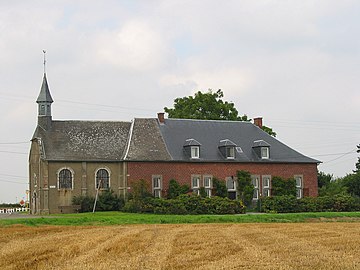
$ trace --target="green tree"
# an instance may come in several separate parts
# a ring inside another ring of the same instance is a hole
[[[333,197],[337,195],[349,195],[348,190],[347,192],[348,188],[344,185],[344,180],[343,182],[341,178],[337,178],[339,179],[332,180],[327,183],[323,185],[319,188],[319,196],[321,197],[326,196]]]
[[[355,165],[356,169],[352,172],[356,173],[360,173],[360,157],[358,157],[358,160]],[[360,144],[358,145],[357,146],[357,153],[360,153]]]
[[[227,197],[227,189],[225,181],[222,181],[214,177],[213,180],[213,195],[216,196],[224,198]]]
[[[345,176],[342,180],[345,187],[347,187],[347,189],[348,193],[354,196],[360,197],[360,171],[359,173],[351,174]]]
[[[272,179],[272,196],[296,196],[296,180],[292,178],[288,179],[284,179],[280,177],[276,176],[275,175]]]
[[[323,187],[324,186],[325,186],[329,185],[333,177],[333,175],[331,174],[325,174],[324,172],[318,171],[317,175],[318,183],[318,187],[319,189]]]
[[[170,108],[166,107],[164,109],[169,118],[192,119],[215,120],[245,121],[251,121],[251,119],[248,119],[247,115],[240,116],[237,110],[232,102],[223,101],[222,99],[224,95],[221,89],[215,92],[214,93],[210,88],[209,91],[205,93],[199,91],[193,96],[178,98],[174,99],[174,108]],[[266,132],[275,137],[276,133],[269,127],[263,126],[262,129]]]
[[[177,197],[182,194],[186,194],[189,190],[190,189],[188,185],[180,185],[176,180],[172,179],[169,182],[169,187],[167,196],[169,199],[173,199]]]
[[[237,183],[238,183],[237,187],[238,193],[240,198],[246,206],[250,206],[252,202],[254,190],[254,186],[253,186],[250,173],[246,171],[240,170],[241,171],[237,171]]]
[[[141,200],[148,197],[152,197],[151,191],[150,193],[149,190],[149,185],[145,180],[141,179],[141,180],[133,182],[132,187],[131,194],[131,198],[135,200]]]

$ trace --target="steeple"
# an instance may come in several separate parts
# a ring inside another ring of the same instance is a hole
[[[46,130],[51,127],[52,116],[51,113],[51,104],[53,103],[53,99],[52,99],[47,81],[45,69],[45,51],[43,51],[44,53],[44,73],[43,80],[40,92],[38,97],[36,101],[37,104],[38,102],[38,125],[42,127]]]
[[[51,116],[51,103],[53,103],[53,100],[50,93],[47,81],[47,80],[45,72],[44,75],[43,80],[41,88],[40,93],[36,101],[38,104],[38,116]]]

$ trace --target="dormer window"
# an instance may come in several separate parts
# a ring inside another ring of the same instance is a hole
[[[253,149],[255,153],[256,153],[259,158],[264,160],[266,159],[270,159],[270,144],[263,140],[256,140],[255,142],[254,140]]]
[[[261,158],[264,159],[269,159],[269,147],[261,147]]]
[[[199,159],[200,157],[200,148],[201,144],[196,140],[191,138],[186,140],[183,147],[186,154],[186,155],[192,159]]]
[[[235,143],[228,139],[224,139],[219,142],[219,147],[218,145],[219,150],[223,156],[227,159],[235,159],[235,148],[237,147]]]
[[[235,157],[235,147],[226,147],[226,158],[229,159],[234,159]]]
[[[198,159],[200,157],[200,153],[199,148],[201,147],[197,146],[191,146],[191,158],[196,159]]]

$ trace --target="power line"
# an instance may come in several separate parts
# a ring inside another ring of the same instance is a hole
[[[356,153],[356,151],[352,150],[352,151],[345,153],[342,155],[336,158],[332,159],[328,161],[323,162],[325,163],[329,163],[339,159],[347,155],[354,153]]]
[[[23,176],[14,175],[8,174],[4,174],[0,173],[1,176],[13,177],[16,178],[27,179],[27,177]]]
[[[352,152],[338,153],[325,154],[317,155],[312,155],[312,157],[323,156],[327,156],[340,155],[345,154],[356,153],[356,151],[350,151]]]
[[[16,181],[12,181],[0,179],[0,182],[5,182],[9,183],[18,184],[28,185],[28,183],[20,182]]]
[[[25,144],[26,143],[27,144],[31,141],[27,141],[25,142],[0,142],[0,145],[10,145],[21,144]]]
[[[0,150],[0,152],[4,153],[17,154],[21,154],[28,155],[28,153],[20,152],[10,151],[6,151]]]

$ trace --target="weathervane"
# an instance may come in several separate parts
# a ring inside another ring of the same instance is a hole
[[[46,52],[47,51],[43,50],[44,56],[44,63],[43,61],[44,69],[44,75],[46,72]]]

